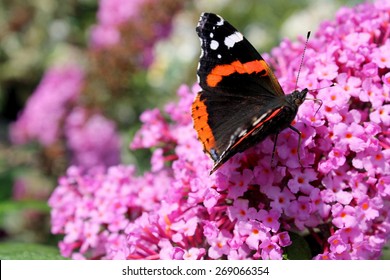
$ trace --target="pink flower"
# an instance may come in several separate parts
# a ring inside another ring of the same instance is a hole
[[[236,199],[231,207],[228,207],[228,211],[227,213],[229,216],[230,220],[242,220],[244,221],[255,218],[256,214],[256,209],[252,207],[248,208],[248,200],[242,199]]]
[[[369,33],[361,32],[359,33],[351,33],[344,37],[344,46],[348,49],[352,51],[358,51],[359,49],[360,48],[365,47],[369,42],[371,38],[371,36]]]
[[[228,244],[228,240],[230,240],[231,236],[231,235],[228,231],[224,230],[220,232],[216,238],[210,239],[208,241],[210,244],[210,246],[208,254],[209,254],[211,258],[215,259],[219,258],[223,255],[225,254],[225,255],[229,253],[230,249],[229,245]]]
[[[310,201],[309,197],[305,196],[299,196],[297,200],[292,201],[290,206],[285,210],[286,215],[295,218],[295,225],[302,229],[303,228],[303,224],[305,221],[309,221],[310,216],[315,210],[310,202]]]
[[[278,243],[279,243],[281,247],[285,247],[291,245],[292,243],[292,242],[288,233],[289,232],[281,232],[277,234]]]
[[[293,178],[289,180],[288,185],[289,189],[294,193],[296,193],[299,191],[307,195],[311,193],[313,189],[313,186],[309,183],[317,179],[317,175],[315,171],[311,168],[307,168],[303,171],[299,170],[295,170],[290,174],[294,177]]]
[[[280,210],[285,209],[289,206],[291,201],[295,199],[295,196],[288,190],[290,189],[285,188],[281,191],[278,187],[270,187],[270,189],[266,193],[269,197],[271,200],[271,207],[276,210]]]
[[[377,64],[379,68],[390,68],[390,60],[387,55],[390,51],[390,39],[387,39],[383,45],[376,49],[372,52],[372,61]]]
[[[234,199],[238,198],[238,197],[243,195],[244,193],[248,188],[248,184],[253,178],[253,173],[250,169],[247,169],[243,170],[242,174],[238,173],[234,174],[234,172],[229,179],[230,186],[229,187],[229,196]]]
[[[239,222],[237,225],[237,229],[239,233],[240,236],[245,238],[245,242],[251,250],[258,250],[260,242],[266,240],[270,237],[269,230],[261,223],[255,220],[251,220],[253,221],[245,222]]]
[[[321,193],[321,192],[318,188],[316,189],[315,189],[311,192],[310,197],[311,203],[314,209],[317,209],[318,213],[322,219],[326,220],[329,216],[329,213],[331,209],[331,207],[329,204],[325,203],[324,202]]]
[[[330,249],[333,253],[340,254],[346,251],[350,250],[350,246],[343,241],[338,235],[334,235],[328,239],[328,241],[330,244]]]
[[[345,150],[347,145],[351,151],[357,152],[361,152],[367,147],[367,143],[364,140],[364,129],[361,125],[354,123],[349,125],[342,123],[338,123],[340,124],[334,125],[335,141],[338,141],[339,147],[343,150]]]
[[[259,210],[258,216],[259,214],[259,219],[263,224],[266,228],[274,232],[278,232],[280,226],[279,219],[281,214],[279,211],[272,209],[268,212],[268,211],[261,209],[263,210]]]
[[[339,228],[343,228],[345,227],[347,228],[355,226],[357,222],[355,210],[353,207],[349,206],[348,205],[344,207],[339,204],[337,204],[333,206],[332,211],[333,217],[334,217],[332,222],[335,226]]]
[[[198,260],[202,258],[205,254],[205,250],[202,248],[191,248],[191,249],[184,253],[183,258],[185,260]]]
[[[260,249],[262,249],[261,254],[261,258],[265,260],[269,259],[276,260],[281,260],[282,258],[282,251],[279,245],[269,240],[266,240],[259,245]]]
[[[157,145],[161,142],[166,142],[171,140],[170,134],[168,130],[168,126],[162,116],[160,111],[157,109],[153,109],[155,110],[146,111],[141,115],[140,119],[144,124],[141,130],[137,134],[134,140],[131,145],[131,149],[140,148],[149,148]]]
[[[325,80],[333,80],[337,75],[338,66],[335,64],[322,62],[317,64],[314,70],[318,78]]]
[[[334,147],[329,154],[327,159],[319,163],[319,170],[324,173],[326,173],[334,169],[336,169],[344,165],[346,158],[342,149]]]
[[[370,113],[370,117],[372,120],[374,122],[379,124],[382,123],[388,126],[390,125],[390,104],[386,104],[381,108],[379,108]]]

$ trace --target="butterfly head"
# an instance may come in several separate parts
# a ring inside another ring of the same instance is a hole
[[[298,107],[303,103],[305,99],[308,92],[308,89],[306,88],[301,91],[297,90],[293,91],[290,96],[293,104],[294,105]]]

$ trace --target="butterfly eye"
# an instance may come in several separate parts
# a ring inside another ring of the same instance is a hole
[[[302,99],[301,99],[298,98],[294,100],[296,105],[299,106],[302,104],[304,100]]]

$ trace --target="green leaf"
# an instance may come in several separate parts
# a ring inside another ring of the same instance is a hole
[[[383,248],[382,252],[382,256],[381,259],[384,260],[390,260],[390,242]]]
[[[0,162],[0,181],[1,182],[0,187],[0,201],[3,201],[9,199],[12,195],[12,189],[13,181],[13,177],[11,172],[3,172],[4,167],[2,166],[3,164],[4,163]],[[2,158],[0,156],[0,161],[1,161]]]
[[[287,256],[287,259],[292,260],[307,260],[312,259],[311,251],[309,246],[305,239],[301,236],[295,233],[291,232],[289,232],[289,233],[292,243],[290,246],[286,247],[286,251],[285,252]]]
[[[67,258],[62,257],[59,253],[58,248],[43,245],[26,243],[2,243],[0,246],[0,259],[3,260],[64,260]]]
[[[22,200],[24,201],[9,201],[1,202],[0,205],[0,214],[4,214],[8,212],[15,211],[19,211],[28,209],[31,210],[35,210],[48,213],[50,212],[50,209],[46,201],[26,200]]]

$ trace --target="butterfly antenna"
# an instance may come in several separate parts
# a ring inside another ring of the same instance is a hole
[[[309,92],[313,91],[317,91],[328,88],[333,87],[339,84],[335,83],[334,81],[333,83],[327,86],[319,87],[320,88],[309,89]]]
[[[303,64],[305,53],[307,46],[308,41],[311,33],[311,31],[308,31],[305,43],[304,48],[302,55],[302,57],[298,71],[296,82],[295,91],[298,87],[298,82],[301,69]]]
[[[313,115],[315,116],[317,114],[321,107],[323,103],[323,101],[321,99],[317,98],[305,98],[305,100],[312,100],[320,105],[318,109],[317,109],[315,114]],[[323,89],[333,87],[337,85],[336,83],[332,83],[331,85],[318,88],[314,89],[310,89],[309,92],[313,91],[317,91]]]

